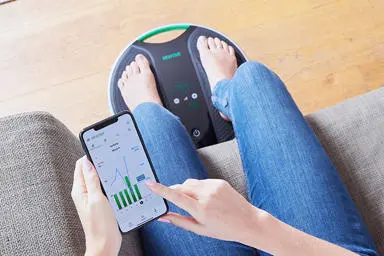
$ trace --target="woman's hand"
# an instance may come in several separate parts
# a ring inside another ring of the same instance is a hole
[[[95,169],[85,156],[77,161],[74,173],[74,180],[71,194],[81,221],[85,233],[86,243],[86,255],[117,255],[120,249],[122,238],[112,209],[107,199],[102,192],[100,185],[100,181]]]
[[[252,233],[252,240],[256,239],[254,229],[259,229],[259,233],[263,232],[264,225],[258,225],[263,223],[270,215],[263,211],[253,206],[224,180],[214,179],[199,180],[193,179],[188,179],[182,184],[173,185],[169,188],[158,183],[151,181],[146,182],[147,186],[155,193],[161,196],[190,213],[192,217],[184,216],[174,213],[169,213],[159,219],[159,221],[168,222],[198,234],[224,240],[235,241],[243,243],[250,239]]]
[[[267,212],[253,206],[249,203],[225,181],[214,179],[201,180],[189,179],[186,182],[168,187],[152,181],[147,181],[147,186],[155,193],[170,201],[179,207],[190,213],[192,217],[184,216],[174,213],[170,213],[158,219],[159,221],[168,222],[198,234],[220,239],[239,242],[275,255],[350,255],[352,256],[356,254],[343,248],[307,234],[275,218]]]

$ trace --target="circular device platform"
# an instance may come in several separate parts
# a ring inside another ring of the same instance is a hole
[[[119,79],[128,64],[133,61],[136,55],[140,53],[147,57],[149,61],[154,74],[160,96],[164,106],[174,114],[178,116],[186,128],[197,148],[215,144],[232,139],[234,135],[231,124],[222,119],[217,110],[213,107],[211,99],[211,92],[208,80],[200,61],[199,53],[196,45],[198,37],[202,35],[209,37],[217,37],[226,42],[234,48],[238,64],[239,65],[248,60],[242,50],[231,40],[221,33],[213,29],[203,26],[188,24],[173,24],[154,29],[140,36],[123,50],[113,65],[109,80],[108,93],[110,111],[114,114],[129,109],[124,102],[117,85]],[[186,30],[180,35],[171,41],[160,43],[153,43],[145,42],[145,40],[158,34],[173,30]]]

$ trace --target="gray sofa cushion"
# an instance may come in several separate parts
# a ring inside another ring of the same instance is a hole
[[[201,159],[203,163],[207,170],[209,177],[212,178],[223,179],[227,181],[239,192],[247,199],[247,194],[246,183],[242,165],[241,160],[239,153],[237,144],[235,140],[232,140],[227,142],[199,149],[198,151]]]
[[[64,125],[47,113],[37,112],[17,115],[0,119],[0,240],[0,255],[83,255],[85,250],[84,234],[76,211],[70,195],[72,185],[74,164],[79,157],[84,154],[78,140]],[[122,255],[141,255],[140,243],[137,232],[124,236],[121,252]]]
[[[315,132],[331,158],[334,164],[364,219],[381,255],[384,255],[384,87],[377,90],[343,102],[331,108],[327,108],[307,116],[307,121]]]

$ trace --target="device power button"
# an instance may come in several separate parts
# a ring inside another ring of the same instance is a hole
[[[194,128],[193,130],[192,128],[192,135],[196,138],[200,137],[201,133],[199,129]]]

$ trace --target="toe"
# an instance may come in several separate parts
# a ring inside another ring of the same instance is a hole
[[[132,69],[132,73],[135,74],[139,73],[140,72],[138,64],[137,65],[136,61],[133,61],[130,65]]]
[[[126,78],[127,78],[131,75],[132,75],[133,70],[132,69],[131,65],[127,65],[126,69],[125,73],[126,71]]]
[[[208,38],[208,43],[209,49],[215,49],[216,47],[216,45],[213,38],[211,37]]]
[[[119,89],[121,90],[122,89],[124,84],[122,79],[119,79],[117,84]]]
[[[229,53],[229,49],[228,45],[225,41],[221,41],[221,43],[223,47],[224,50]]]
[[[142,54],[138,54],[137,56],[136,54],[135,60],[140,70],[140,72],[144,72],[150,70],[149,63],[148,59],[143,55]]]
[[[235,55],[235,52],[233,47],[231,46],[229,46],[229,51],[230,55]]]
[[[208,41],[206,37],[204,36],[200,36],[198,39],[197,43],[197,47],[199,51],[209,50],[208,49]]]
[[[122,80],[126,80],[128,77],[128,73],[126,69],[125,71],[123,71],[121,78]]]
[[[214,43],[215,41],[216,48],[223,48],[221,42],[221,40],[220,39],[216,37],[215,39],[214,37]]]

